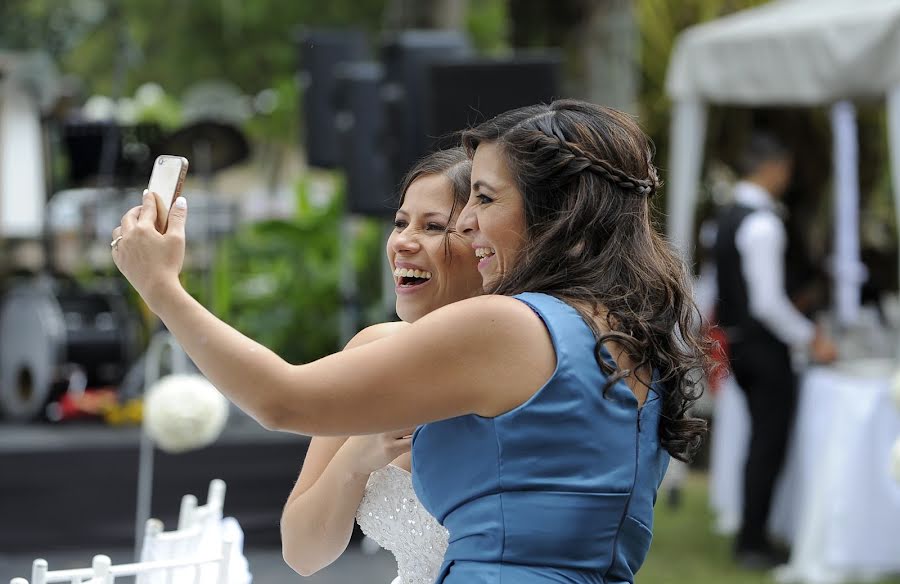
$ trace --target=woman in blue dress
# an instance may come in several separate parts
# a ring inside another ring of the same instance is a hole
[[[184,291],[177,280],[183,259],[186,204],[182,198],[173,209],[166,235],[154,231],[154,198],[128,212],[113,234],[115,263],[218,389],[268,428],[314,435],[356,435],[417,426],[413,441],[413,481],[422,503],[449,530],[449,546],[437,581],[447,584],[473,583],[632,582],[651,544],[653,503],[669,457],[690,459],[706,428],[685,413],[696,397],[705,354],[685,269],[652,225],[649,203],[659,186],[647,138],[627,114],[579,101],[565,100],[508,112],[464,134],[464,143],[473,159],[471,196],[456,225],[470,240],[487,294],[437,309],[395,335],[303,365],[290,364],[215,318]]]

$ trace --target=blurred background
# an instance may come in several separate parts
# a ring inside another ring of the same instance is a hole
[[[4,0],[0,5],[0,580],[28,574],[34,557],[47,557],[52,569],[86,565],[94,553],[109,552],[117,562],[132,559],[136,522],[149,513],[173,525],[183,493],[203,496],[211,479],[221,478],[229,485],[223,511],[243,527],[245,553],[257,582],[301,581],[280,559],[278,518],[305,454],[307,438],[269,433],[234,408],[213,441],[176,454],[157,450],[140,435],[143,392],[164,374],[193,371],[165,341],[165,331],[118,274],[109,254],[109,235],[127,209],[138,203],[156,155],[176,153],[191,160],[185,191],[191,209],[184,285],[223,319],[294,363],[329,355],[367,324],[394,319],[393,282],[383,255],[398,183],[417,157],[452,142],[452,133],[508,109],[561,97],[580,98],[632,112],[654,142],[664,188],[655,203],[655,219],[692,266],[701,292],[710,255],[701,233],[731,197],[742,147],[760,129],[778,137],[793,157],[793,174],[783,199],[787,237],[786,285],[797,306],[835,338],[842,359],[803,378],[795,431],[770,521],[771,531],[792,548],[788,571],[752,573],[734,562],[731,543],[740,523],[742,477],[749,423],[745,404],[727,374],[713,381],[695,413],[711,420],[712,435],[692,467],[673,466],[659,495],[653,546],[637,581],[675,583],[799,581],[817,582],[900,581],[900,485],[890,477],[892,446],[900,434],[895,373],[900,322],[896,189],[900,181],[900,76],[894,63],[900,47],[900,2],[891,0],[553,0],[253,0]],[[396,567],[385,552],[367,553],[356,536],[345,556],[309,582],[391,581]]]

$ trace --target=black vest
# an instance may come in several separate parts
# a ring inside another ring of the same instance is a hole
[[[716,242],[713,249],[716,267],[718,297],[716,313],[719,325],[723,328],[729,343],[776,343],[783,345],[763,324],[751,316],[746,283],[743,272],[742,259],[736,245],[736,235],[739,227],[748,216],[757,209],[737,204],[733,204],[722,209],[717,220]]]

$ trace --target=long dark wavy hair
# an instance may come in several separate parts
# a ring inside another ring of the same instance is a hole
[[[604,392],[617,381],[631,375],[631,370],[621,370],[603,358],[601,348],[607,342],[617,342],[641,370],[645,365],[655,369],[663,389],[659,437],[662,446],[676,459],[690,461],[706,433],[706,421],[687,416],[690,405],[702,395],[702,373],[707,369],[709,342],[701,333],[700,315],[693,301],[686,268],[652,224],[650,203],[660,184],[653,164],[651,142],[630,116],[615,110],[576,100],[560,100],[547,105],[530,106],[506,112],[463,133],[463,145],[471,157],[480,143],[498,143],[524,198],[526,221],[526,245],[516,263],[487,293],[510,295],[528,291],[548,293],[573,303],[597,335],[596,359],[608,378]],[[607,332],[598,330],[594,320],[605,311]]]

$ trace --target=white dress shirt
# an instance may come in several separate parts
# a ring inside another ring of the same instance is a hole
[[[741,223],[736,232],[736,247],[741,258],[742,272],[745,280],[750,314],[777,338],[787,345],[796,347],[808,345],[815,336],[815,325],[794,307],[785,290],[784,277],[784,265],[787,237],[784,225],[777,213],[777,206],[771,195],[763,188],[751,182],[742,181],[735,184],[734,195],[735,203],[755,209]]]

